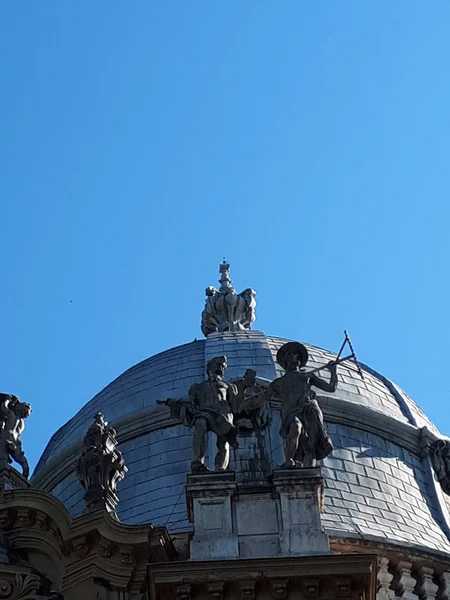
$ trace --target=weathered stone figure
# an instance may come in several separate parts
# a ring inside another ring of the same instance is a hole
[[[301,344],[297,342],[288,342],[281,347],[277,354],[277,362],[285,369],[286,373],[272,382],[261,397],[255,401],[259,403],[266,403],[274,396],[282,401],[281,415],[282,421],[280,433],[284,440],[285,460],[284,468],[315,466],[316,462],[330,454],[333,448],[331,441],[324,428],[323,415],[315,397],[315,392],[310,388],[314,386],[328,392],[335,392],[337,385],[337,375],[335,363],[329,363],[327,367],[331,373],[331,378],[329,383],[321,379],[314,374],[304,372],[300,369],[307,364],[308,356],[307,349]]]
[[[118,501],[116,494],[117,483],[125,476],[127,469],[121,452],[117,450],[116,431],[108,425],[101,413],[97,413],[94,417],[94,422],[89,428],[84,439],[84,447],[77,464],[76,473],[85,492],[84,499],[88,510],[105,509],[110,512],[114,511]]]
[[[238,448],[237,434],[238,430],[234,423],[234,413],[238,413],[246,389],[254,385],[255,381],[255,371],[247,370],[244,378],[236,383],[225,383],[224,378],[227,366],[227,360],[225,356],[212,358],[207,364],[207,380],[199,384],[193,384],[189,391],[188,400],[179,400],[169,399],[165,401],[158,401],[159,404],[165,404],[170,407],[172,417],[183,422],[185,426],[194,428],[193,445],[193,458],[191,466],[192,473],[208,472],[205,461],[207,445],[208,431],[217,434],[217,454],[215,460],[215,471],[225,471],[229,463],[230,447]]]
[[[314,374],[308,374],[301,371],[308,361],[308,351],[302,344],[295,342],[289,342],[281,347],[277,354],[277,361],[286,371],[285,375],[273,381],[266,390],[267,400],[276,395],[283,403],[281,413],[282,421],[280,433],[284,439],[285,457],[285,467],[304,467],[315,466],[317,460],[322,459],[331,453],[333,448],[331,441],[324,427],[322,413],[315,397],[315,392],[311,389],[311,385],[328,392],[335,392],[337,385],[337,366],[332,363],[328,365],[331,373],[331,378],[329,383],[323,380]]]
[[[0,459],[3,459],[10,463],[14,460],[22,467],[23,476],[28,478],[30,469],[27,459],[22,448],[22,444],[19,438],[25,427],[24,419],[29,417],[31,413],[31,406],[27,403],[21,402],[16,396],[8,394],[0,393]]]
[[[429,451],[434,470],[439,481],[445,493],[450,494],[450,440],[439,439],[429,445]]]

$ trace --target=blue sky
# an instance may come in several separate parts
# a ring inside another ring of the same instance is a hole
[[[230,0],[225,1],[81,0],[3,1],[0,6],[1,138],[0,214],[2,227],[0,388],[32,403],[34,411],[22,440],[33,465],[53,432],[97,392],[129,366],[157,352],[201,336],[199,325],[205,286],[217,283],[219,261],[227,255],[236,287],[257,289],[257,329],[338,350],[344,327],[350,331],[360,359],[398,383],[426,410],[444,434],[450,435],[449,329],[450,55],[450,4],[446,1],[382,0],[376,1]]]

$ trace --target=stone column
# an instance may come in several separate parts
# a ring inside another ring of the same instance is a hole
[[[435,600],[437,593],[440,587],[434,583],[433,580],[434,569],[430,567],[423,566],[420,568],[421,582],[420,590],[423,600]]]
[[[450,600],[450,571],[446,571],[441,574],[440,579],[440,580],[442,587],[441,595],[444,600]]]
[[[378,588],[376,596],[376,600],[395,600],[395,591],[390,588],[394,575],[390,573],[388,569],[389,563],[389,558],[385,557],[380,557],[378,563],[379,561],[379,568],[378,572],[377,577]]]
[[[198,475],[188,475],[186,488],[188,515],[189,520],[194,523],[194,533],[190,546],[190,556],[192,560],[208,560],[222,558],[236,558],[239,554],[238,538],[234,525],[232,515],[232,498],[236,492],[235,472],[224,472],[222,473],[209,473]]]
[[[274,496],[280,499],[280,520],[279,527],[281,556],[293,556],[317,554],[326,554],[330,552],[328,536],[322,531],[321,516],[323,500],[323,480],[319,467],[312,468],[292,469],[284,469],[274,470],[273,479]]]
[[[401,600],[418,600],[418,595],[414,594],[414,591],[417,581],[413,576],[412,578],[411,572],[413,565],[411,562],[405,561],[400,561],[397,566],[397,570],[399,571],[400,577],[399,581],[400,595]]]

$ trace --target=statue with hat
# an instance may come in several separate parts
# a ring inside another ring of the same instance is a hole
[[[271,383],[266,391],[267,400],[274,396],[282,400],[281,416],[282,420],[280,435],[284,438],[285,461],[285,467],[306,467],[315,466],[317,460],[323,459],[332,452],[333,446],[324,426],[322,412],[315,397],[312,386],[327,392],[335,392],[337,385],[337,367],[334,362],[327,365],[331,374],[330,381],[326,382],[315,374],[302,371],[308,360],[308,352],[305,346],[297,342],[288,342],[281,347],[277,354],[277,361],[286,371],[284,375],[276,379]]]
[[[259,404],[266,404],[273,396],[282,401],[280,434],[284,440],[285,461],[284,468],[311,467],[316,465],[316,461],[324,458],[332,452],[333,448],[332,443],[325,429],[322,412],[315,397],[316,395],[312,387],[333,393],[337,386],[337,366],[335,361],[328,363],[325,368],[329,369],[331,374],[329,383],[313,373],[302,370],[308,360],[308,352],[305,346],[297,342],[288,342],[281,347],[277,354],[277,361],[286,373],[273,381],[262,395],[255,401]]]

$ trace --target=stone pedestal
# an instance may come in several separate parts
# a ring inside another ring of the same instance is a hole
[[[9,465],[5,459],[0,459],[0,502],[3,501],[3,496],[5,492],[15,489],[28,489],[30,485],[29,481],[21,474],[14,468]]]
[[[238,537],[235,530],[232,512],[232,499],[236,492],[235,472],[225,472],[223,473],[208,473],[200,475],[188,475],[186,490],[189,520],[194,523],[194,533],[190,547],[190,555],[192,560],[205,560],[231,558],[239,557]]]
[[[287,469],[273,470],[273,489],[275,498],[279,498],[281,518],[279,531],[280,541],[280,552],[282,556],[296,556],[316,554],[325,554],[330,552],[328,537],[323,530],[321,522],[321,517],[323,497],[323,481],[320,468]]]
[[[321,520],[323,485],[320,468],[304,468],[300,469],[275,470],[270,484],[267,480],[266,486],[257,486],[250,489],[236,481],[234,472],[189,475],[186,488],[189,520],[194,523],[194,533],[191,541],[190,556],[191,560],[204,560],[234,558],[259,558],[319,555],[330,553],[328,538],[322,528]]]

